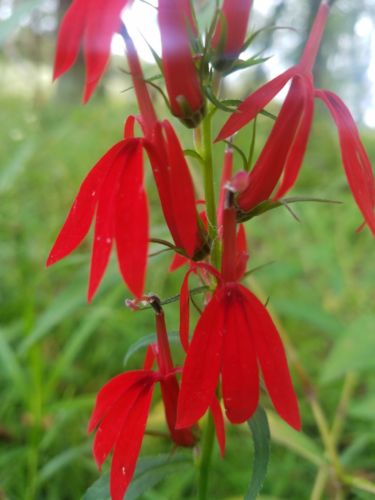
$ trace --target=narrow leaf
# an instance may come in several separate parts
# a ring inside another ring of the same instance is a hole
[[[155,333],[150,334],[145,336],[141,338],[131,345],[127,351],[123,361],[124,367],[129,362],[130,358],[134,356],[138,351],[156,342],[157,341],[157,337]],[[167,334],[170,342],[178,343],[179,339],[179,336],[177,332],[172,332]]]
[[[141,495],[155,486],[169,474],[174,474],[178,470],[186,469],[191,463],[191,458],[186,455],[178,455],[172,456],[168,454],[164,454],[154,457],[146,457],[139,460],[134,476],[133,480],[126,493],[126,500],[135,500],[141,497]],[[109,473],[104,473],[85,493],[82,500],[110,500],[109,485]]]
[[[259,405],[256,411],[251,419],[249,419],[248,424],[251,431],[254,445],[254,449],[253,470],[251,479],[248,490],[244,498],[246,500],[255,500],[263,485],[266,476],[270,452],[270,432],[267,415],[263,408]]]

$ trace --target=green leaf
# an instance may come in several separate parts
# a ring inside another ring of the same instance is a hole
[[[252,218],[260,215],[268,211],[281,207],[295,203],[309,202],[322,203],[337,204],[341,204],[340,201],[318,198],[314,197],[296,196],[294,197],[284,198],[276,201],[266,200],[260,203],[248,212],[242,212],[237,215],[237,222],[243,222]]]
[[[126,365],[130,359],[135,353],[144,348],[157,341],[156,333],[152,333],[145,336],[141,338],[131,345],[126,353],[124,359],[123,364]],[[174,342],[179,343],[179,334],[175,332],[168,333],[169,342]]]
[[[6,191],[12,188],[15,184],[18,178],[22,173],[25,168],[27,163],[32,156],[36,148],[36,143],[32,140],[28,140],[23,145],[16,149],[15,153],[11,158],[9,162],[2,167],[2,171],[0,175],[0,192]]]
[[[139,460],[134,476],[125,496],[125,500],[135,500],[141,497],[141,495],[152,488],[161,481],[168,475],[178,472],[182,472],[193,463],[190,455],[173,455],[166,454],[155,457],[146,457]],[[82,500],[110,500],[109,487],[109,473],[104,473],[85,493]]]
[[[375,314],[369,314],[359,318],[351,323],[341,337],[337,338],[333,348],[324,365],[321,378],[322,382],[329,382],[340,377],[349,371],[361,372],[375,368],[375,338],[374,334]]]
[[[187,156],[191,157],[197,160],[202,164],[204,165],[204,161],[201,155],[194,150],[190,149],[185,149],[184,151],[184,155]]]
[[[25,392],[27,388],[27,383],[25,374],[20,363],[16,354],[9,344],[9,343],[6,337],[7,333],[6,329],[0,329],[0,370],[12,381],[12,385],[17,389],[17,392],[21,394]]]
[[[56,326],[67,317],[68,317],[79,307],[85,305],[86,299],[84,288],[74,283],[57,296],[50,306],[44,313],[40,315],[39,319],[35,327],[21,344],[19,350],[20,354],[25,354],[35,343],[39,341],[51,332],[55,326]]]
[[[324,456],[324,452],[315,444],[315,442],[302,432],[298,432],[289,426],[277,415],[271,411],[267,411],[268,420],[270,426],[272,439],[277,442],[283,445],[300,456],[319,467],[326,464],[326,460]]]
[[[325,311],[320,303],[310,300],[310,302],[294,298],[293,301],[283,298],[273,297],[272,302],[273,306],[279,314],[288,318],[296,319],[300,322],[311,326],[318,331],[328,334],[335,338],[342,332],[343,325],[336,317]]]
[[[372,394],[359,401],[353,401],[349,410],[351,416],[365,420],[369,420],[370,422],[374,422],[375,408],[375,394]]]
[[[54,457],[39,471],[38,476],[38,480],[39,484],[41,484],[49,479],[56,474],[63,468],[70,464],[72,462],[79,459],[89,451],[90,447],[89,443],[85,443],[84,445],[78,446],[67,450],[61,453]]]
[[[245,500],[255,500],[263,485],[266,476],[270,452],[270,431],[268,423],[267,415],[263,408],[259,405],[254,415],[248,422],[252,435],[254,446],[254,454],[252,476],[248,490],[245,496]]]
[[[258,57],[259,54],[258,54],[246,60],[237,60],[234,64],[229,70],[225,72],[225,76],[233,73],[237,71],[245,69],[255,65],[261,64],[265,62],[271,58],[269,57]]]
[[[56,385],[64,374],[70,372],[70,366],[76,358],[85,345],[90,339],[97,329],[98,325],[102,322],[104,318],[110,316],[112,309],[112,305],[118,301],[123,294],[123,287],[117,287],[103,299],[103,306],[96,306],[93,312],[84,318],[77,329],[67,342],[60,354],[46,384],[45,392],[50,393],[54,391]]]

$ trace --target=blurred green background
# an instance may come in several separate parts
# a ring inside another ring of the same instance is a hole
[[[0,0],[0,136],[0,499],[25,499],[68,500],[79,499],[98,476],[91,454],[91,439],[85,430],[96,392],[111,377],[124,370],[124,357],[131,343],[153,331],[153,317],[146,312],[132,313],[123,306],[128,294],[118,274],[114,259],[96,298],[89,306],[85,300],[90,250],[90,238],[70,257],[46,271],[45,260],[85,173],[112,144],[120,139],[125,116],[137,112],[132,92],[120,92],[129,86],[123,58],[115,58],[98,92],[87,106],[81,106],[82,64],[56,84],[50,82],[57,21],[69,1]],[[252,267],[274,262],[253,275],[249,286],[270,299],[270,307],[289,335],[302,363],[314,383],[321,406],[332,423],[345,385],[352,383],[350,399],[343,408],[343,429],[337,446],[346,471],[375,482],[375,421],[374,242],[368,230],[356,234],[361,218],[348,189],[341,164],[336,131],[327,112],[318,103],[310,143],[303,169],[293,195],[304,195],[343,201],[341,205],[308,204],[293,206],[300,219],[299,224],[284,207],[247,222]],[[375,130],[364,126],[374,90],[369,79],[375,10],[373,2],[336,0],[317,67],[317,80],[346,99],[361,126],[361,135],[373,164],[375,160]],[[271,459],[262,499],[310,499],[319,466],[326,459],[317,428],[297,374],[292,368],[303,416],[303,435],[292,432],[271,418],[273,438]],[[263,35],[254,49],[276,57],[281,69],[296,58],[318,2],[293,1],[256,3],[251,28],[276,24],[295,28]],[[251,475],[252,449],[248,426],[228,427],[228,449],[223,461],[215,450],[210,487],[211,499],[241,499]],[[195,470],[186,465],[141,497],[147,500],[194,498]],[[168,273],[170,253],[151,258],[147,288],[164,298],[177,293],[183,272]],[[243,96],[266,77],[273,64],[272,58],[265,66],[247,70],[234,85],[236,93]],[[147,174],[153,220],[152,236],[169,238],[160,213],[152,178]],[[333,483],[319,498],[374,498],[373,494],[350,487],[339,497]],[[146,436],[142,455],[172,451],[168,440]],[[162,409],[156,398],[149,426],[152,430],[163,430]],[[263,143],[271,123],[263,117],[258,121],[257,152]],[[166,309],[169,331],[177,331],[178,309],[175,303]],[[240,132],[235,143],[247,149],[251,129]],[[219,180],[223,148],[221,144],[214,149]],[[357,28],[364,18],[373,27],[365,37]],[[128,361],[127,368],[140,366],[142,351]],[[186,147],[191,147],[191,136],[177,124]],[[217,113],[216,130],[225,119],[224,113]],[[198,178],[198,165],[192,163],[193,174]],[[150,65],[145,71],[151,76],[156,70]],[[162,116],[162,102],[154,98]],[[268,109],[277,112],[277,104]],[[224,90],[230,95],[229,83]]]

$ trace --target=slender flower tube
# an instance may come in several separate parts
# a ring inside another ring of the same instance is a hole
[[[342,161],[350,189],[367,225],[375,236],[375,179],[369,159],[360,139],[357,127],[348,109],[340,98],[330,91],[314,88],[312,71],[329,13],[329,1],[323,0],[320,6],[304,51],[299,63],[264,85],[244,100],[227,121],[218,135],[217,141],[232,135],[253,119],[278,92],[291,80],[291,86],[269,137],[249,176],[249,187],[238,196],[237,204],[242,211],[247,212],[271,196],[275,199],[280,199],[292,188],[298,177],[306,149],[312,123],[314,108],[314,98],[320,98],[329,110],[337,126],[340,142]]]
[[[133,0],[113,0],[105,2],[101,0],[73,0],[62,21],[58,35],[53,78],[56,79],[71,68],[77,58],[82,44],[86,66],[86,77],[83,100],[85,103],[89,100],[104,72],[109,59],[112,36],[116,33],[120,25],[120,14],[124,8],[130,6]]]
[[[223,5],[216,29],[212,39],[212,46],[214,50],[214,58],[213,63],[216,69],[220,70],[224,70],[230,67],[234,61],[238,58],[244,44],[246,36],[252,0],[224,0]]]
[[[189,24],[191,27],[191,18],[186,11],[186,0],[159,0],[158,7],[158,20],[160,29],[162,49],[162,66],[172,113],[186,125],[192,128],[196,127],[202,119],[204,112],[204,99],[197,71],[194,62],[191,50],[189,36]]]
[[[223,216],[223,257],[221,274],[206,264],[196,264],[206,268],[218,279],[218,285],[197,323],[187,354],[183,370],[177,418],[177,427],[184,427],[193,423],[203,416],[209,406],[221,375],[223,399],[228,419],[233,423],[240,423],[249,419],[257,408],[259,397],[259,366],[262,372],[265,385],[276,410],[285,421],[295,429],[299,429],[301,425],[297,401],[290,376],[283,346],[276,328],[265,306],[247,289],[239,283],[245,269],[242,264],[239,275],[236,241],[236,215],[234,207],[226,205]],[[182,341],[185,345],[188,341],[185,328]],[[185,302],[186,294],[182,289],[180,298]]]

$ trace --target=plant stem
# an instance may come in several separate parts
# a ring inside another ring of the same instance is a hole
[[[206,425],[203,436],[202,443],[202,449],[200,462],[199,467],[198,494],[198,500],[207,500],[209,474],[212,455],[213,446],[214,442],[214,426],[213,419],[210,412],[207,417]]]
[[[316,477],[313,488],[310,498],[310,500],[319,500],[321,499],[325,489],[329,474],[328,472],[328,468],[324,465],[319,468],[317,475],[316,476]]]
[[[337,444],[342,434],[343,429],[345,422],[350,400],[356,387],[358,376],[352,372],[346,374],[343,386],[339,403],[337,407],[331,430],[331,432],[334,442]]]
[[[217,224],[216,217],[216,205],[215,201],[214,178],[213,171],[212,148],[211,123],[211,117],[209,112],[208,112],[202,123],[202,141],[204,165],[204,186],[207,214],[209,225],[209,234],[213,239],[216,238],[216,228]]]

